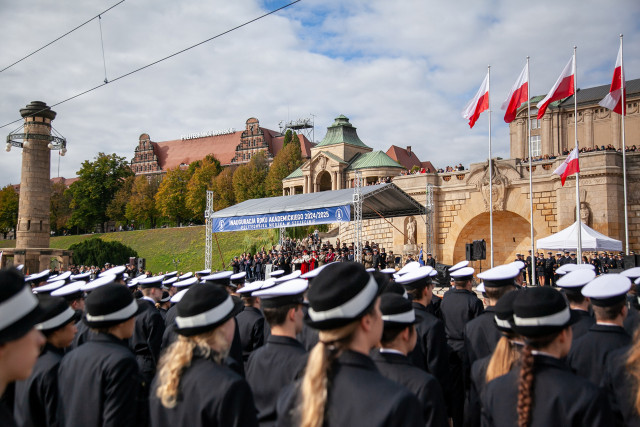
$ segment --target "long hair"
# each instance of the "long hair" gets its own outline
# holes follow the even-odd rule
[[[360,321],[356,321],[335,330],[319,331],[319,341],[310,352],[304,376],[302,381],[301,396],[301,427],[319,427],[323,425],[325,409],[328,396],[329,375],[333,363],[349,345],[358,326]]]
[[[487,383],[498,377],[507,374],[520,357],[520,352],[518,346],[511,341],[508,337],[503,336],[499,341],[492,355],[487,368],[485,379]]]
[[[636,412],[636,413],[640,414],[640,345],[638,340],[640,339],[640,329],[637,329],[634,335],[633,344],[627,354],[626,367],[628,373],[632,379],[633,387],[632,387]]]
[[[215,362],[221,364],[228,353],[230,345],[227,341],[221,328],[216,329],[197,335],[189,337],[179,335],[177,339],[166,351],[160,359],[159,363],[158,376],[159,381],[155,392],[164,407],[169,408],[175,407],[177,403],[178,392],[181,376],[190,365],[195,353],[204,358],[211,358]]]

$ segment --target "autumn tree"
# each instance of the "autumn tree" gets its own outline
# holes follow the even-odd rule
[[[186,207],[186,191],[189,178],[189,174],[187,170],[182,170],[178,167],[168,171],[161,182],[155,197],[155,204],[160,214],[174,224],[179,225],[181,222],[190,217],[190,214]]]
[[[134,175],[125,158],[112,154],[99,153],[92,161],[87,160],[82,163],[82,167],[77,173],[79,179],[72,184],[69,189],[72,198],[71,203],[72,213],[68,223],[69,227],[78,227],[84,230],[89,230],[98,225],[102,228],[103,224],[108,220],[107,207],[123,184],[126,178]]]
[[[233,175],[233,187],[237,203],[250,199],[262,198],[266,196],[265,187],[265,181],[268,171],[268,165],[266,159],[266,155],[264,151],[260,151],[252,156],[250,162],[237,168]]]
[[[192,219],[202,223],[204,216],[204,212],[206,208],[206,191],[212,189],[213,183],[213,178],[217,176],[222,170],[220,163],[213,155],[209,155],[200,162],[199,166],[194,169],[187,186],[186,203],[186,207],[190,213]]]
[[[275,157],[270,167],[267,175],[265,184],[267,196],[278,196],[282,195],[282,180],[298,168],[303,163],[301,154],[300,143],[289,143],[285,145]],[[293,137],[297,139],[297,135],[293,132]]]
[[[213,198],[213,209],[217,211],[225,208],[231,206],[236,203],[235,198],[235,194],[233,188],[233,178],[234,170],[230,167],[226,167],[213,180],[212,184]]]
[[[155,227],[159,214],[156,204],[155,197],[159,188],[159,179],[155,177],[149,177],[141,175],[135,178],[131,191],[131,195],[126,207],[126,217],[131,220],[140,225],[147,225],[151,227]]]
[[[58,234],[64,229],[66,229],[72,213],[71,205],[72,195],[68,190],[65,182],[62,180],[52,184],[51,188],[50,211],[50,226],[51,230]]]
[[[130,199],[132,194],[131,192],[134,181],[137,177],[131,176],[125,179],[123,183],[107,206],[106,212],[109,219],[122,224],[127,224],[126,206]]]
[[[0,190],[0,233],[3,233],[5,240],[6,238],[6,234],[12,230],[16,230],[18,218],[19,202],[19,195],[15,188],[10,184]]]

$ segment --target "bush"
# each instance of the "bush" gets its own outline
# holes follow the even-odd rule
[[[100,266],[108,263],[118,265],[123,265],[128,263],[130,257],[138,257],[137,251],[119,242],[114,241],[106,242],[99,238],[92,238],[70,246],[69,249],[73,251],[73,260],[75,265],[91,265]]]

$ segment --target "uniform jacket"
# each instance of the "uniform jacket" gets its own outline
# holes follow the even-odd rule
[[[490,355],[477,360],[471,365],[470,382],[464,414],[464,423],[465,427],[478,427],[481,423],[481,411],[482,407],[480,397],[481,396],[486,384],[486,373],[492,355]]]
[[[467,323],[464,330],[465,352],[470,366],[477,360],[483,358],[492,354],[496,346],[502,335],[497,328],[494,320],[495,312],[493,306],[489,306],[482,314]]]
[[[26,427],[33,427],[44,426],[51,427],[60,425],[57,412],[58,396],[57,382],[59,365],[64,353],[64,349],[59,349],[47,343],[37,360],[30,377],[26,380],[16,382],[15,389],[14,416],[19,425]]]
[[[616,425],[633,426],[635,427],[640,426],[640,416],[635,408],[635,403],[634,386],[632,378],[628,373],[626,367],[627,354],[630,347],[624,347],[619,349],[612,351],[607,358],[603,380],[601,385],[609,399],[610,406],[615,417],[611,424]]]
[[[407,389],[382,376],[371,359],[367,355],[347,350],[340,355],[333,365],[325,413],[324,427],[362,426],[375,427],[380,426],[397,427],[424,426],[420,404],[416,397]],[[298,398],[297,394],[299,382],[289,388],[278,399],[278,426],[298,426],[298,415],[295,411]]]
[[[427,426],[442,427],[447,426],[447,418],[443,392],[439,383],[435,377],[414,366],[406,356],[395,353],[382,352],[375,350],[372,355],[373,360],[381,374],[385,377],[405,387],[415,395],[422,405],[424,421]]]
[[[251,352],[262,346],[264,342],[264,318],[260,310],[254,307],[245,306],[244,310],[237,315],[236,318],[242,349],[242,359],[245,363],[247,361]]]
[[[7,407],[4,401],[0,400],[0,424],[4,427],[17,427],[15,420],[11,412]]]
[[[483,305],[474,292],[464,289],[451,289],[451,290],[444,295],[441,305],[441,309],[444,321],[448,345],[458,353],[463,351],[464,345],[464,329],[467,323],[478,316],[483,312]]]
[[[152,392],[150,398],[150,419],[152,427],[174,427],[178,426],[201,427],[248,427],[257,426],[256,413],[251,392],[247,383],[243,378],[226,367],[211,360],[194,355],[191,365],[185,370],[180,379],[178,401],[175,407],[170,409],[164,407],[156,396],[157,377],[152,384]]]
[[[609,325],[604,325],[594,324],[584,336],[573,342],[571,349],[567,358],[567,362],[575,372],[577,374],[588,379],[595,385],[600,385],[604,371],[606,358],[610,352],[619,348],[627,346],[631,343],[631,338],[622,327]]]
[[[595,324],[595,319],[589,312],[582,310],[572,310],[570,311],[574,311],[580,316],[578,321],[572,325],[573,341],[574,342],[579,338],[586,334],[589,330],[589,328]]]
[[[141,373],[149,384],[154,376],[160,355],[165,327],[163,318],[153,303],[145,299],[140,299],[137,304],[144,309],[135,317],[135,325],[133,335],[131,339],[131,347],[136,356]]]
[[[293,382],[298,374],[303,370],[306,363],[306,351],[300,342],[290,337],[271,335],[263,346],[253,352],[249,357],[246,368],[246,379],[252,391],[258,413],[258,420],[261,427],[275,425],[277,416],[276,411],[277,398],[282,389]]]
[[[530,427],[569,426],[612,426],[612,415],[606,397],[600,389],[585,379],[576,375],[561,361],[552,357],[540,355],[534,357],[534,366],[533,401]],[[482,397],[482,426],[511,427],[518,425],[517,404],[518,393],[519,369],[514,369],[507,374],[492,381],[486,385]]]
[[[100,333],[92,336],[90,340],[78,348],[66,354],[61,361],[58,376],[58,391],[63,398],[59,400],[59,414],[65,427],[119,427],[141,425],[146,415],[146,408],[142,394],[142,379],[135,356],[128,347],[126,342],[108,334]]]

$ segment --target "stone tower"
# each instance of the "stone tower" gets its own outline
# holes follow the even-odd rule
[[[50,178],[50,155],[51,151],[48,146],[49,140],[34,137],[30,138],[29,134],[36,136],[51,135],[51,123],[57,114],[48,108],[44,102],[34,101],[19,111],[25,120],[24,125],[25,141],[22,153],[22,162],[18,222],[16,238],[16,248],[49,248],[50,238],[50,197],[51,193]]]

